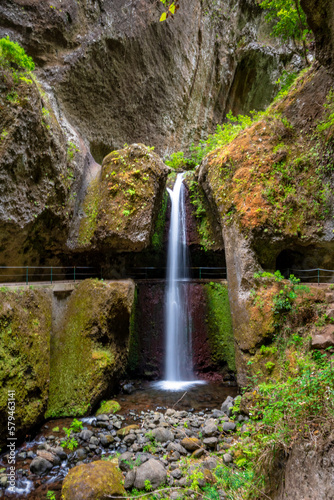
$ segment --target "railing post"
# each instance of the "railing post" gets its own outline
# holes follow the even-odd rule
[[[28,265],[26,268],[26,285],[28,285]]]
[[[51,265],[51,272],[50,277],[51,283],[51,285],[53,281],[53,277],[52,270],[53,272],[52,267]]]
[[[201,279],[201,267],[199,267],[199,279]]]
[[[76,280],[76,272],[75,274],[76,269],[74,265],[73,269],[74,283]]]
[[[320,282],[320,271],[318,267],[318,286]]]

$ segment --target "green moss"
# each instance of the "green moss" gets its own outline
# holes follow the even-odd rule
[[[51,300],[44,291],[26,289],[22,290],[0,291],[0,427],[0,436],[6,437],[5,426],[7,419],[7,390],[14,390],[16,402],[16,435],[19,436],[28,431],[42,420],[46,406],[48,393],[51,319]]]
[[[115,373],[120,374],[124,368],[127,354],[127,338],[129,327],[130,307],[132,303],[130,293],[133,285],[129,283],[107,283],[96,280],[84,280],[76,289],[70,297],[62,327],[55,334],[52,340],[50,390],[49,403],[46,417],[71,416],[81,416],[87,413],[106,393]]]
[[[193,209],[193,214],[196,219],[196,224],[201,246],[205,250],[212,249],[215,245],[215,239],[208,216],[209,211],[206,210],[206,204],[205,195],[203,190],[195,179],[193,173],[190,172],[186,174],[186,179],[189,190],[190,197],[190,201],[192,205]]]
[[[164,232],[166,220],[166,216],[168,200],[168,195],[166,191],[164,193],[161,207],[159,211],[155,226],[155,229],[152,238],[152,244],[154,251],[159,252],[163,249],[163,242]]]
[[[205,285],[205,289],[207,296],[207,319],[208,325],[209,343],[212,359],[218,366],[227,363],[229,369],[233,371],[236,369],[235,362],[234,340],[231,315],[229,302],[227,285],[225,284],[211,282]]]
[[[94,179],[88,189],[88,191],[84,202],[83,209],[86,215],[81,221],[79,231],[78,243],[84,246],[89,244],[96,228],[98,211],[99,207],[99,188],[98,179]]]
[[[111,400],[109,401],[104,401],[102,402],[100,407],[96,413],[96,415],[105,414],[112,414],[116,413],[121,410],[121,406],[120,405],[117,401]]]

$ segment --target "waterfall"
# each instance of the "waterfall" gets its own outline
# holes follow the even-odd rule
[[[191,332],[191,320],[188,299],[189,271],[186,235],[185,188],[183,182],[183,173],[177,175],[176,181],[173,190],[168,189],[171,201],[171,213],[168,244],[166,297],[165,310],[165,332],[166,344],[165,367],[165,380],[159,384],[163,389],[177,390],[202,381],[195,380],[193,370]]]

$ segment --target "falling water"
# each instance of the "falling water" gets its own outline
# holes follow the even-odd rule
[[[193,371],[191,335],[191,321],[188,300],[188,283],[189,279],[186,234],[185,189],[183,182],[183,174],[178,174],[173,190],[168,189],[171,200],[171,216],[169,234],[167,268],[167,283],[165,315],[166,358],[165,363],[165,380],[159,384],[161,388],[172,390],[182,389],[187,386],[202,382],[195,379]]]

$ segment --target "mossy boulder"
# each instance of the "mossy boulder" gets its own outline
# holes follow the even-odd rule
[[[95,179],[89,187],[83,205],[85,216],[81,221],[77,242],[78,248],[85,248],[89,247],[106,249],[107,248],[117,252],[128,251],[141,251],[150,245],[154,230],[155,223],[160,207],[167,177],[168,169],[159,157],[151,149],[141,144],[134,144],[121,150],[114,151],[104,158],[100,177]]]
[[[106,500],[112,496],[124,496],[126,492],[122,484],[123,476],[119,469],[113,464],[107,461],[97,461],[87,464],[81,464],[70,470],[63,483],[61,500],[75,500],[79,499],[92,500]]]
[[[126,366],[129,345],[129,328],[131,312],[134,298],[134,284],[131,280],[119,282],[105,282],[90,279],[80,283],[71,295],[62,321],[54,333],[51,345],[51,351],[50,390],[47,417],[84,415],[90,410],[104,397],[110,392]]]
[[[118,402],[113,400],[108,400],[110,401],[103,401],[101,404],[100,408],[97,410],[96,415],[105,414],[112,414],[116,413],[121,410],[121,406]]]
[[[51,296],[43,290],[33,290],[29,288],[8,289],[2,287],[0,293],[0,427],[1,445],[5,443],[7,435],[7,422],[8,418],[7,409],[8,391],[15,391],[15,437],[19,438],[42,422],[47,403],[49,385],[51,316]]]

